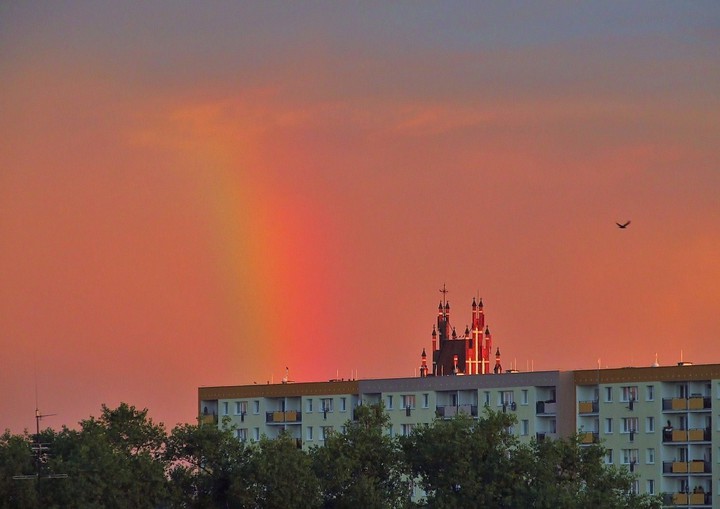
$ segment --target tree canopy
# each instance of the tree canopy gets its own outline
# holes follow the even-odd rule
[[[388,433],[389,419],[381,404],[360,406],[342,429],[324,436],[324,445],[305,450],[288,434],[247,444],[237,439],[228,420],[221,425],[182,424],[168,432],[163,425],[154,423],[144,411],[122,402],[115,410],[103,405],[101,416],[80,421],[78,429],[42,430],[39,435],[3,433],[0,437],[0,509],[73,508],[319,508],[336,509],[357,507],[399,509],[414,507],[455,508],[463,507],[566,508],[604,507],[613,509],[661,507],[660,498],[630,493],[634,477],[627,469],[604,465],[604,450],[600,445],[581,445],[577,437],[520,444],[510,430],[514,417],[487,409],[485,414],[475,419],[463,415],[415,427],[409,436],[393,437]]]

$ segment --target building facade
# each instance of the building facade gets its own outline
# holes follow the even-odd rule
[[[342,429],[353,417],[353,409],[359,405],[383,402],[390,418],[388,433],[395,435],[410,434],[414,427],[437,418],[448,419],[460,413],[477,418],[486,407],[515,414],[517,419],[513,432],[522,441],[564,437],[579,433],[583,444],[601,443],[607,450],[606,463],[628,468],[638,475],[634,488],[639,493],[663,494],[666,505],[699,508],[720,507],[720,403],[720,365],[682,365],[678,366],[496,374],[274,384],[199,388],[198,401],[202,422],[221,424],[224,420],[234,425],[238,439],[252,443],[264,435],[273,439],[286,430],[303,449],[322,444],[327,431]]]

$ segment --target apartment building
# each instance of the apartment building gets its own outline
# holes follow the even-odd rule
[[[625,466],[638,475],[634,489],[639,493],[663,494],[666,505],[701,508],[720,507],[720,501],[715,493],[720,493],[720,415],[713,420],[713,413],[720,411],[720,365],[689,365],[681,362],[678,366],[575,371],[574,376],[577,404],[576,424],[584,443],[601,442],[607,449],[606,463]]]
[[[720,364],[692,365],[682,363],[676,366],[568,371],[518,372],[478,375],[432,376],[409,378],[293,383],[198,388],[198,401],[202,422],[222,425],[224,420],[235,426],[237,439],[250,442],[259,440],[262,435],[273,439],[286,430],[302,449],[322,445],[329,430],[342,430],[358,405],[383,402],[390,418],[389,434],[396,435],[410,434],[414,426],[440,418],[448,419],[460,413],[478,417],[485,406],[514,414],[518,419],[513,431],[521,441],[563,437],[578,432],[584,444],[600,443],[607,448],[606,463],[628,468],[638,475],[634,488],[638,493],[663,494],[666,505],[699,508],[720,507],[720,418],[720,392]]]

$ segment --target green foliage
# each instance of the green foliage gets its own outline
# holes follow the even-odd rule
[[[254,494],[255,507],[261,507],[267,509],[310,509],[320,507],[321,502],[319,482],[312,469],[311,457],[299,448],[296,441],[288,433],[282,433],[279,438],[272,440],[263,437],[255,450],[249,480],[236,479],[233,485],[234,493],[243,490]]]
[[[252,452],[239,441],[233,437],[232,428],[199,424],[195,425],[186,424],[177,426],[168,438],[166,456],[168,477],[170,482],[172,506],[180,508],[245,507],[253,507],[254,496],[239,488],[239,480],[247,478],[249,472]]]
[[[423,506],[438,508],[482,507],[569,509],[595,507],[614,509],[660,509],[660,498],[629,493],[634,476],[625,469],[604,466],[604,449],[599,445],[582,446],[577,437],[520,444],[509,431],[515,418],[489,409],[478,420],[463,415],[416,427],[410,437],[391,438],[387,432],[389,421],[382,404],[357,407],[355,420],[347,422],[344,430],[325,436],[325,446],[303,451],[289,434],[282,433],[277,440],[264,439],[247,446],[236,439],[228,422],[221,425],[179,425],[168,435],[162,424],[154,424],[146,412],[123,403],[115,410],[102,406],[102,416],[81,421],[79,429],[43,430],[38,440],[49,447],[49,455],[38,463],[32,449],[35,436],[0,434],[0,509],[73,508],[238,508],[405,508]],[[411,503],[411,479],[427,493],[423,501]],[[39,470],[40,479],[16,480],[12,476],[34,474]],[[50,472],[68,474],[67,479],[48,479]]]
[[[316,473],[320,480],[326,508],[399,508],[408,506],[410,498],[410,484],[408,480],[408,471],[397,443],[386,432],[390,420],[380,404],[356,407],[356,420],[347,423],[345,433],[332,433],[326,437],[324,447],[316,447],[311,452]]]
[[[13,479],[13,476],[31,474],[35,473],[35,463],[33,453],[30,446],[31,438],[26,433],[22,435],[11,435],[8,429],[0,436],[0,509],[21,509],[37,507],[37,495],[35,487],[35,481]]]
[[[511,469],[512,451],[516,445],[515,437],[507,430],[515,422],[509,414],[497,413],[488,410],[486,416],[476,420],[462,414],[450,420],[437,420],[430,425],[418,426],[409,437],[402,437],[400,442],[412,472],[426,493],[428,505],[436,508],[467,507],[502,507],[512,495],[515,481],[515,472]]]

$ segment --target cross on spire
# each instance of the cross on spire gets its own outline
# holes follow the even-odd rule
[[[439,290],[443,295],[443,307],[446,303],[446,294],[450,291],[446,289],[446,285],[444,282],[443,287],[443,288]]]

